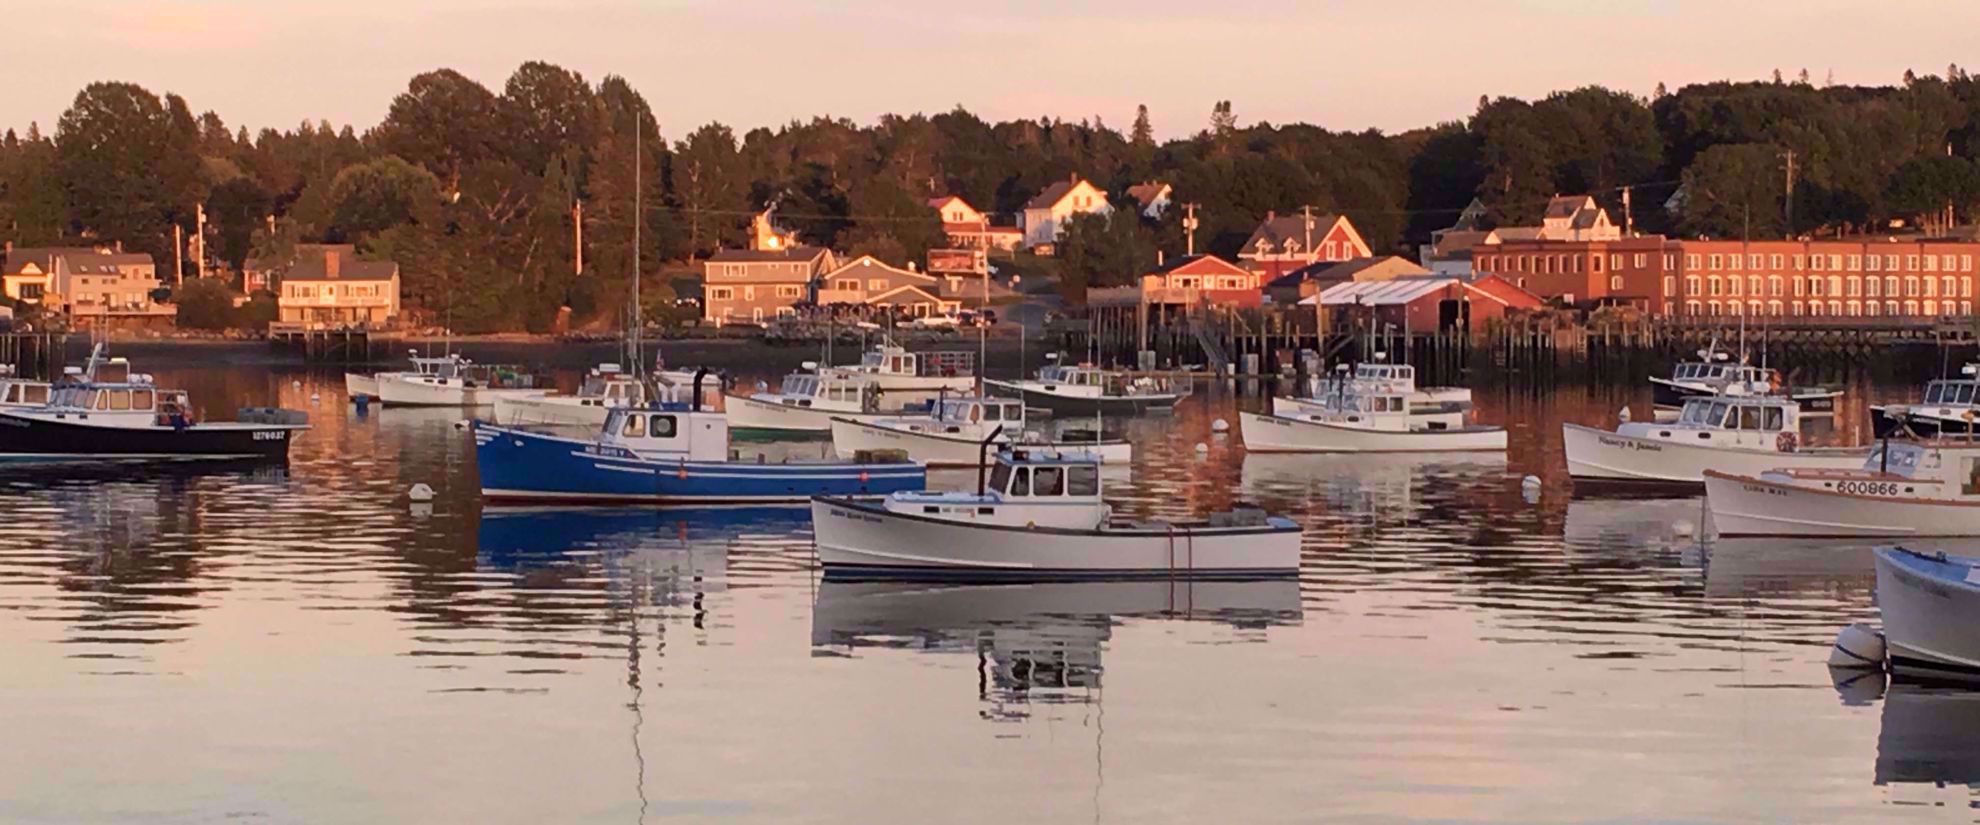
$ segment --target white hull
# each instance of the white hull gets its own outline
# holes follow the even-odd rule
[[[540,389],[496,388],[481,386],[467,386],[460,378],[429,379],[413,375],[390,375],[379,378],[379,399],[387,405],[466,407],[491,406],[498,397],[540,395],[546,391]]]
[[[870,413],[818,407],[802,407],[758,400],[749,396],[724,395],[725,410],[731,431],[738,429],[827,433],[831,431],[831,419],[836,416],[862,420],[890,416],[899,416],[899,412],[881,413]]]
[[[539,393],[532,395],[500,395],[494,401],[493,421],[505,425],[538,425],[602,427],[612,409],[623,405],[623,401],[609,404],[602,399],[555,396]]]
[[[1704,472],[1710,470],[1739,475],[1757,476],[1770,470],[1787,468],[1852,470],[1861,467],[1869,451],[1865,449],[1812,449],[1790,452],[1717,446],[1696,446],[1680,442],[1641,438],[1574,424],[1563,424],[1564,451],[1570,476],[1575,480],[1685,484],[1696,485],[1704,482]]]
[[[985,457],[980,442],[959,436],[912,432],[870,421],[834,416],[830,422],[835,453],[843,459],[850,459],[862,450],[904,450],[911,460],[934,466],[977,466]],[[1103,465],[1129,463],[1132,458],[1132,445],[1125,441],[1103,441],[1098,443],[1064,442],[1030,445],[1063,452],[1082,451],[1097,453]],[[1008,444],[1010,439],[1004,438],[998,444]]]
[[[1980,584],[1974,583],[1968,559],[1953,557],[1946,563],[1910,558],[1894,548],[1876,550],[1877,600],[1882,616],[1888,651],[1896,670],[1942,671],[1949,670],[1980,675]]]
[[[1378,430],[1249,413],[1240,413],[1240,433],[1247,450],[1261,452],[1417,452],[1504,451],[1507,445],[1506,432],[1500,427],[1479,427],[1437,430]]]
[[[1712,472],[1705,476],[1708,506],[1714,528],[1723,536],[1890,537],[1941,536],[1980,536],[1980,504],[1912,498],[1888,498],[1809,488],[1760,479]]]
[[[900,406],[924,403],[945,396],[969,395],[975,388],[975,378],[963,376],[917,376],[856,373],[862,383],[877,384],[881,390],[884,403],[890,406]]]
[[[1302,616],[1298,582],[1290,577],[1250,581],[1192,581],[1138,580],[956,585],[901,582],[851,582],[831,580],[820,582],[812,615],[813,645],[848,643],[866,636],[899,637],[937,636],[960,632],[972,639],[987,629],[1040,629],[1045,636],[1061,640],[1071,637],[1079,626],[1106,627],[1123,617],[1240,622],[1253,625],[1297,623]]]
[[[843,567],[847,572],[899,576],[983,576],[1016,578],[1070,576],[1116,577],[1144,575],[1264,577],[1295,574],[1300,561],[1300,530],[1290,522],[1275,518],[1275,526],[1214,530],[1198,525],[1139,529],[1069,530],[975,525],[902,514],[822,498],[811,503],[815,540],[820,562],[829,570]]]
[[[348,397],[353,398],[364,397],[379,398],[379,375],[365,375],[353,373],[345,373],[344,378]]]

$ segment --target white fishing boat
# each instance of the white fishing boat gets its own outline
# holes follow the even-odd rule
[[[761,391],[751,395],[724,394],[724,407],[732,430],[828,433],[832,428],[832,417],[866,420],[903,415],[906,411],[899,408],[882,410],[884,393],[877,382],[868,377],[858,377],[832,370],[819,370],[807,361],[804,371],[785,376],[777,392]]]
[[[1214,514],[1201,521],[1116,519],[1102,497],[1100,464],[1093,456],[1018,449],[999,453],[988,481],[979,481],[978,492],[903,492],[871,505],[840,498],[814,498],[812,509],[817,554],[828,576],[929,578],[976,577],[1024,579],[1160,577],[1262,577],[1294,575],[1300,562],[1300,528],[1295,522],[1250,508]]]
[[[378,376],[378,397],[385,405],[465,407],[492,406],[501,396],[527,396],[541,394],[545,391],[535,387],[533,377],[508,366],[476,364],[465,359],[453,357],[440,361],[431,372],[393,373]]]
[[[411,370],[392,370],[369,374],[346,372],[344,378],[348,397],[354,399],[361,398],[380,399],[380,381],[390,376],[410,374],[436,374],[450,365],[457,370],[462,361],[459,355],[450,354],[439,357],[422,357],[419,350],[413,349],[408,352]]]
[[[1942,552],[1927,554],[1899,547],[1888,547],[1875,550],[1877,601],[1882,617],[1888,658],[1895,672],[1970,678],[1980,677],[1980,559],[1948,555]]]
[[[1972,434],[1974,418],[1980,417],[1980,365],[1968,364],[1962,368],[1962,377],[1954,379],[1936,379],[1928,382],[1917,403],[1870,406],[1874,433],[1883,434],[1902,428],[1919,437]]]
[[[1434,413],[1412,410],[1408,393],[1397,387],[1378,389],[1343,383],[1321,408],[1293,415],[1240,413],[1240,433],[1247,450],[1262,452],[1422,452],[1505,451],[1506,435],[1504,428],[1471,423],[1466,412],[1455,410]]]
[[[1152,376],[1133,376],[1125,372],[1103,369],[1090,365],[1068,366],[1054,363],[1040,369],[1035,379],[1014,381],[984,380],[986,390],[1018,398],[1028,406],[1043,409],[1060,416],[1125,415],[1169,410],[1189,392],[1164,378]]]
[[[1692,398],[1715,398],[1728,395],[1776,394],[1791,400],[1806,414],[1833,414],[1842,390],[1825,387],[1784,387],[1779,370],[1746,364],[1743,358],[1735,363],[1731,353],[1722,349],[1714,342],[1698,352],[1700,361],[1684,361],[1675,366],[1669,378],[1652,376],[1653,404],[1657,410],[1676,411]]]
[[[831,420],[834,449],[842,459],[877,450],[901,450],[912,460],[935,466],[977,466],[983,459],[984,445],[1005,446],[1017,443],[1067,452],[1082,450],[1096,454],[1104,464],[1123,464],[1132,460],[1133,446],[1125,440],[1100,438],[1097,426],[1091,439],[1069,438],[1049,441],[1042,433],[1028,433],[1023,403],[1014,400],[970,397],[941,399],[931,414],[859,419],[835,416]]]
[[[1807,448],[1800,443],[1801,412],[1795,401],[1777,396],[1728,396],[1687,400],[1676,421],[1625,422],[1612,431],[1568,423],[1562,424],[1565,455],[1570,477],[1579,484],[1629,483],[1695,486],[1703,483],[1706,470],[1755,475],[1776,468],[1851,469],[1861,465],[1870,448]]]
[[[1299,397],[1283,396],[1273,397],[1272,414],[1291,417],[1302,417],[1325,413],[1338,409],[1340,400],[1349,396],[1372,393],[1402,394],[1412,413],[1436,415],[1467,411],[1472,408],[1472,390],[1460,387],[1439,387],[1419,388],[1416,383],[1414,367],[1406,364],[1360,363],[1350,369],[1347,364],[1338,365],[1333,376],[1309,379],[1307,393]]]
[[[506,425],[537,425],[602,427],[612,409],[642,406],[650,401],[668,403],[685,401],[678,389],[692,388],[692,375],[683,383],[670,382],[665,374],[656,375],[650,384],[625,371],[617,363],[603,363],[589,372],[575,395],[565,396],[543,392],[499,395],[494,402],[494,422]]]
[[[910,406],[929,403],[943,396],[968,393],[974,388],[976,380],[975,353],[964,351],[948,351],[910,352],[889,340],[877,345],[863,354],[859,364],[827,366],[818,372],[831,373],[840,378],[877,387],[888,403],[897,406]]]
[[[1962,441],[1912,442],[1885,440],[1855,469],[1783,468],[1752,475],[1707,471],[1704,476],[1712,523],[1722,536],[1773,535],[1852,537],[1980,536],[1980,442]]]

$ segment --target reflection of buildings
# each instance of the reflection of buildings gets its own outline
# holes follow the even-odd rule
[[[1090,691],[1101,687],[1103,651],[1118,618],[1213,621],[1239,626],[1262,626],[1297,623],[1302,615],[1297,581],[1221,582],[1116,581],[1010,585],[950,585],[840,582],[821,581],[813,614],[812,644],[819,648],[905,647],[926,652],[973,653],[978,657],[978,697],[989,706],[984,717],[999,721],[1028,717],[1023,705],[1040,702],[1090,702]]]
[[[1965,785],[1970,805],[1980,805],[1980,795],[1973,790],[1980,787],[1980,692],[1959,688],[1925,686],[1898,681],[1891,684],[1884,698],[1873,781],[1879,786],[1929,783],[1937,787]]]
[[[1422,488],[1443,487],[1447,493],[1471,479],[1494,478],[1503,473],[1506,463],[1503,454],[1488,453],[1422,456],[1399,454],[1296,454],[1248,453],[1244,456],[1242,489],[1247,498],[1270,504],[1280,502],[1322,502],[1333,515],[1351,520],[1390,523],[1411,520],[1425,504]]]

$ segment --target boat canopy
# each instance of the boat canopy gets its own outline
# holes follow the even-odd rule
[[[1101,495],[1100,464],[1098,458],[1087,452],[1063,453],[1024,450],[999,452],[986,489],[1002,494],[1005,499],[1073,498],[1099,502]]]

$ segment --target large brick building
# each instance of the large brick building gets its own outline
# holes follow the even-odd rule
[[[1477,272],[1496,274],[1539,295],[1578,305],[1620,304],[1663,315],[1753,315],[1783,317],[1939,317],[1972,315],[1976,257],[1980,257],[1980,243],[1924,239],[1767,241],[1685,240],[1643,236],[1604,241],[1509,241],[1473,249]]]

